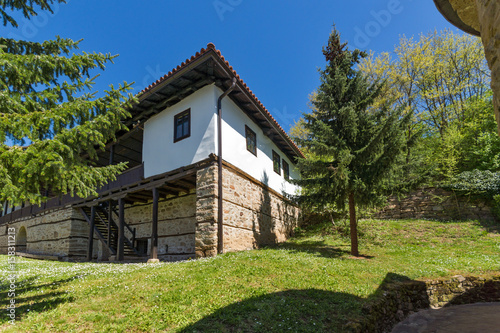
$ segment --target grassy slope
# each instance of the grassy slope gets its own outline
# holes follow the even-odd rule
[[[423,221],[368,221],[360,221],[361,237],[361,251],[368,259],[354,259],[349,256],[349,240],[332,233],[329,226],[320,226],[276,247],[244,252],[227,254],[210,259],[177,263],[148,264],[79,264],[39,261],[24,259],[17,265],[19,272],[17,295],[17,323],[15,327],[10,326],[4,313],[0,318],[0,329],[9,332],[47,331],[76,332],[90,331],[127,332],[156,331],[208,332],[314,332],[339,330],[348,320],[360,318],[362,304],[375,293],[384,280],[407,278],[413,279],[461,274],[486,274],[492,271],[500,272],[500,238],[498,232],[474,222],[446,223]],[[2,291],[0,299],[3,308],[7,303],[5,275],[7,256],[0,256]]]

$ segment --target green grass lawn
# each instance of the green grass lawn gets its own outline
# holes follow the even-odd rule
[[[185,332],[323,332],[340,331],[348,321],[361,319],[361,306],[371,298],[384,281],[398,279],[418,279],[467,274],[483,275],[500,272],[500,236],[497,227],[473,222],[448,223],[410,220],[399,221],[362,220],[360,224],[360,250],[365,259],[356,259],[349,256],[350,240],[332,231],[332,225],[319,225],[304,231],[284,244],[258,250],[225,254],[215,258],[175,263],[147,264],[120,264],[66,263],[19,259],[18,264],[16,326],[10,326],[5,309],[0,318],[0,330],[7,332],[98,332],[143,332],[162,331]],[[7,256],[0,256],[2,283],[0,302],[4,310],[9,300],[6,292]]]

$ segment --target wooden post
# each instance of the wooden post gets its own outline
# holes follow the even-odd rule
[[[153,191],[153,205],[152,210],[153,208],[152,217],[152,228],[151,245],[151,249],[150,258],[147,262],[158,262],[158,226],[158,207],[159,193],[158,188],[154,188]]]
[[[94,235],[95,217],[96,207],[92,205],[91,209],[90,226],[88,240],[88,242],[87,261],[91,261],[93,257],[93,241]]]
[[[349,204],[350,220],[350,224],[351,246],[351,255],[358,257],[359,256],[358,241],[357,223],[356,214],[355,201],[354,194],[352,191],[349,195]]]
[[[114,145],[115,144],[111,145],[110,149],[109,164],[110,165],[112,165],[114,162]]]
[[[112,200],[109,200],[108,203],[108,227],[107,244],[110,249],[111,247],[111,231],[112,211]]]
[[[117,255],[117,260],[119,261],[123,261],[124,259],[124,226],[125,222],[124,213],[124,200],[125,199],[121,198],[118,200],[119,208],[119,219],[118,234]]]

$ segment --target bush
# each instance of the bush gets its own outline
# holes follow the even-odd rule
[[[500,172],[492,172],[488,170],[483,171],[479,170],[473,170],[460,173],[451,180],[449,184],[443,186],[443,188],[454,191],[458,194],[467,195],[485,201],[487,205],[491,207],[493,213],[500,221]]]
[[[495,195],[500,194],[500,172],[492,172],[488,170],[483,171],[477,170],[461,172],[451,180],[449,184],[443,186],[444,188],[470,195],[477,195],[489,198],[490,199]]]

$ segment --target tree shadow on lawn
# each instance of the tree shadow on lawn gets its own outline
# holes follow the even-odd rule
[[[446,220],[428,219],[424,219],[430,223],[449,224],[472,223],[477,226],[483,228],[486,232],[491,233],[500,234],[500,221],[487,220],[483,219],[464,219]],[[424,220],[422,219],[413,219],[416,220]]]
[[[312,254],[319,257],[332,258],[351,259],[355,258],[350,255],[350,251],[344,250],[340,248],[331,246],[324,241],[303,241],[299,243],[289,243],[291,242],[277,244],[268,248],[284,249],[288,250],[293,253],[302,252]],[[375,257],[365,255],[361,255],[356,259],[371,259]]]
[[[60,304],[74,301],[74,297],[70,296],[65,292],[57,291],[44,292],[43,294],[28,296],[23,295],[27,293],[41,288],[56,289],[74,280],[74,277],[43,284],[36,284],[35,282],[40,276],[34,276],[23,280],[15,282],[14,297],[10,297],[10,281],[5,281],[0,284],[0,288],[2,291],[0,294],[0,299],[5,305],[5,309],[9,303],[10,304],[12,298],[15,302],[15,319],[16,321],[21,319],[30,313],[39,313],[51,310],[55,308]],[[7,316],[0,316],[0,326],[11,319]]]
[[[184,333],[193,332],[345,332],[350,322],[358,323],[364,319],[363,306],[369,302],[383,295],[384,288],[389,283],[407,281],[412,281],[407,277],[389,272],[376,291],[367,298],[364,298],[347,293],[315,289],[295,290],[288,290],[250,298],[226,306],[203,318],[197,322],[186,327],[180,331]]]

